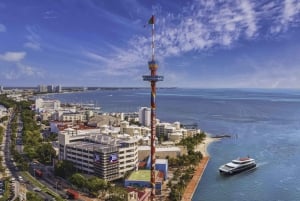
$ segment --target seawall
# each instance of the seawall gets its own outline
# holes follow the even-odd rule
[[[191,201],[194,193],[201,179],[207,165],[209,160],[209,156],[204,156],[196,168],[195,172],[192,178],[188,184],[185,190],[182,198],[181,201]]]

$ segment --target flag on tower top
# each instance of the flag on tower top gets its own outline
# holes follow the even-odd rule
[[[152,15],[148,22],[148,24],[154,24],[155,23],[155,19],[154,15]]]

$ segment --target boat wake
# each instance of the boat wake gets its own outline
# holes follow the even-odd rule
[[[268,162],[260,162],[262,163],[257,163],[257,167],[260,167],[268,164]]]
[[[247,173],[255,171],[257,168],[264,166],[268,164],[268,162],[260,162],[262,163],[257,163],[256,166],[246,171],[243,172],[246,173]]]

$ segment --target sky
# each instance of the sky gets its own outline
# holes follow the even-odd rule
[[[156,17],[155,28],[155,58],[159,65],[157,73],[164,76],[164,81],[156,84],[160,87],[217,88],[300,88],[300,0],[162,0],[49,0],[0,0],[0,86],[32,86],[53,84],[67,86],[136,87],[147,87],[149,83],[142,81],[142,75],[149,75],[148,62],[151,58],[151,32],[152,26],[147,23],[153,13]]]

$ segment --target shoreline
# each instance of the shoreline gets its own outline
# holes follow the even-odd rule
[[[202,142],[195,147],[195,151],[199,151],[201,152],[203,157],[197,166],[196,166],[194,175],[193,176],[189,183],[188,183],[183,195],[181,201],[191,201],[196,190],[201,180],[203,174],[209,161],[210,157],[208,150],[207,150],[210,144],[216,141],[219,141],[219,139],[213,138],[212,139],[211,135],[206,133],[206,136],[203,142]]]
[[[202,142],[195,147],[195,151],[200,151],[202,153],[203,157],[210,157],[208,150],[207,150],[210,144],[212,143],[220,140],[219,138],[215,138],[211,137],[211,134],[205,133],[206,135],[205,139],[202,141],[204,142]]]

